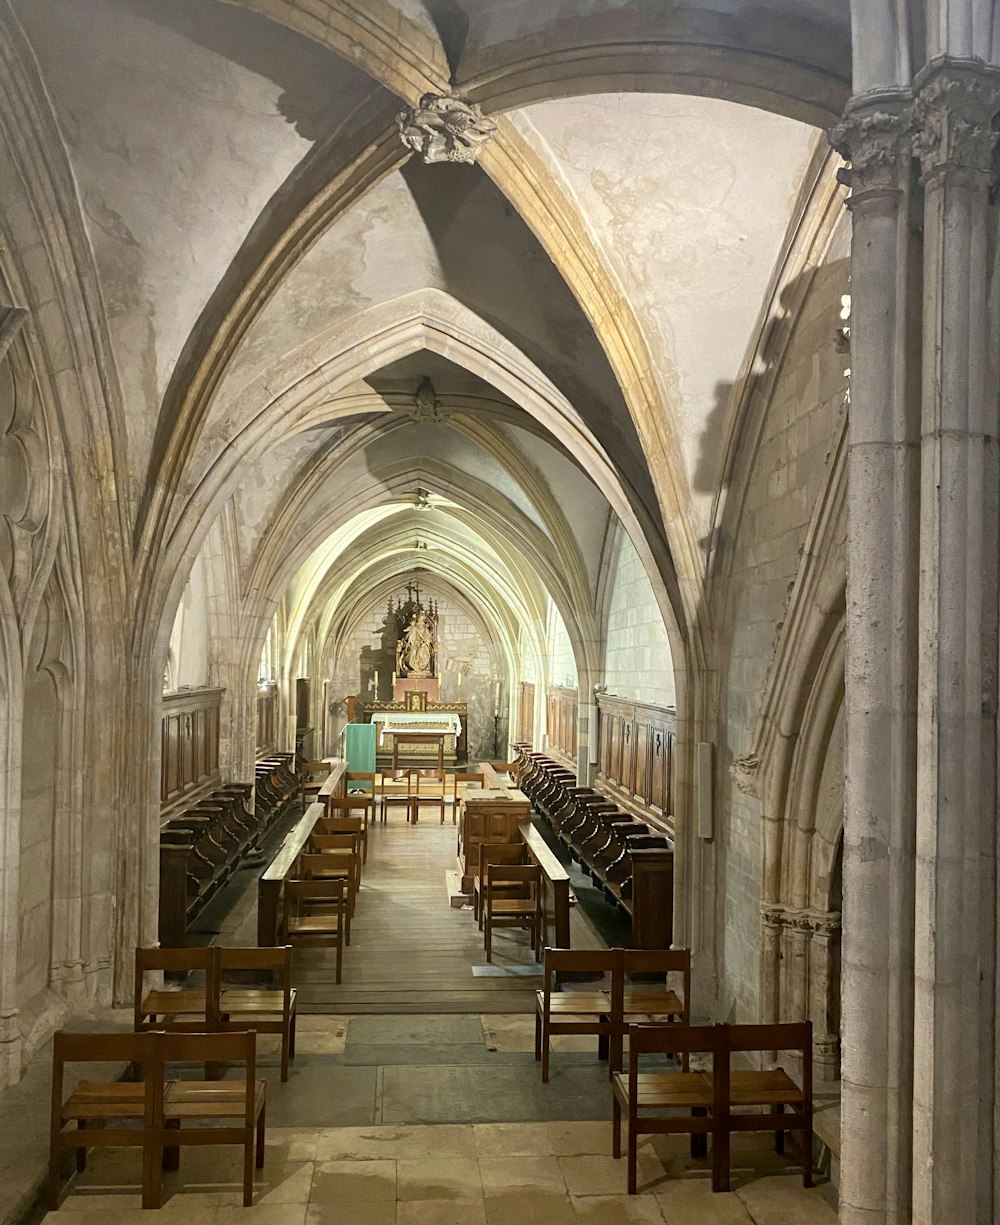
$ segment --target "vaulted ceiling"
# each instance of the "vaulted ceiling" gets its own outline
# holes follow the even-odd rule
[[[33,49],[69,155],[99,275],[126,410],[127,438],[116,439],[129,485],[119,493],[135,529],[136,582],[165,620],[211,523],[224,516],[243,597],[274,602],[290,592],[305,618],[333,626],[349,603],[410,567],[415,530],[429,536],[429,564],[472,593],[492,567],[500,600],[521,612],[550,594],[578,644],[599,635],[599,570],[610,523],[621,520],[673,620],[703,575],[725,439],[795,218],[826,163],[818,127],[843,107],[851,70],[847,0],[715,0],[654,5],[645,0],[40,0],[12,0]],[[499,131],[477,166],[423,163],[399,142],[394,115],[423,92],[450,84],[493,116]],[[435,495],[431,512],[415,507],[416,489]]]

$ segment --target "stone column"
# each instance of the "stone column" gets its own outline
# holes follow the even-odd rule
[[[925,196],[920,549],[921,578],[918,731],[913,1187],[913,1222],[994,1222],[993,1180],[996,935],[996,732],[1000,470],[998,463],[998,387],[988,379],[988,270],[991,248],[994,118],[1000,110],[1000,73],[965,60],[933,63],[917,81],[915,111]]]
[[[910,222],[913,192],[907,95],[899,93],[856,99],[830,139],[851,162],[852,263],[851,392],[848,432],[847,618],[843,953],[841,1220],[852,1225],[908,1221],[911,1172],[913,873],[915,813],[915,757],[918,441],[919,252]]]

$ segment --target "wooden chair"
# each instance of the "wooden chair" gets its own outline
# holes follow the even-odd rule
[[[330,855],[350,864],[354,871],[351,889],[351,907],[353,915],[356,905],[357,896],[361,886],[362,872],[362,860],[360,843],[361,831],[348,830],[329,832],[313,832],[306,847],[306,853],[320,853]]]
[[[286,880],[284,888],[283,911],[285,938],[293,947],[332,947],[336,949],[336,983],[341,983],[344,936],[346,921],[346,886],[343,880]]]
[[[143,1151],[142,1170],[143,1208],[152,1207],[150,1169],[152,1154],[150,1136],[154,1115],[154,1098],[159,1092],[153,1049],[156,1035],[149,1033],[70,1033],[58,1031],[54,1034],[51,1095],[50,1151],[47,1196],[48,1208],[58,1211],[61,1183],[60,1159],[64,1150],[75,1150],[77,1171],[86,1169],[86,1150],[90,1147],[140,1147]],[[63,1098],[65,1064],[90,1062],[113,1063],[125,1059],[141,1071],[140,1080],[133,1082],[80,1082],[67,1099]]]
[[[621,1012],[612,1046],[612,1066],[615,1071],[621,1071],[623,1038],[630,1023],[664,1017],[681,1024],[690,1024],[689,1003],[691,986],[690,949],[664,950],[623,949],[622,954],[622,973],[624,977]],[[664,975],[663,983],[629,983],[629,976],[634,974],[648,974]],[[669,987],[667,977],[671,972],[682,976],[682,997]],[[688,1071],[687,1059],[684,1055],[683,1070]]]
[[[485,776],[481,773],[456,772],[449,776],[452,784],[452,795],[451,799],[453,824],[457,824],[458,809],[461,801],[469,790],[476,789],[483,789],[485,785]]]
[[[724,1043],[710,1073],[702,1075],[713,1087],[717,1096],[717,1133],[713,1141],[713,1190],[728,1191],[730,1187],[730,1134],[735,1131],[775,1131],[775,1151],[784,1152],[784,1131],[801,1130],[803,1161],[802,1177],[804,1188],[812,1187],[813,1108],[812,1091],[812,1022],[719,1025]],[[796,1052],[801,1060],[802,1082],[801,1089],[781,1067],[757,1070],[732,1069],[732,1054],[775,1051]],[[763,1112],[745,1113],[746,1108],[763,1107]],[[715,1176],[716,1157],[719,1169],[717,1187]]]
[[[371,810],[373,818],[377,787],[377,773],[371,772],[352,771],[344,774],[347,796],[367,796],[371,801]]]
[[[289,1061],[294,1059],[295,1047],[297,993],[291,982],[292,946],[265,948],[228,948],[216,946],[219,959],[219,1029],[279,1034],[281,1038],[281,1081],[288,1081]],[[245,983],[229,986],[226,981],[227,974],[249,974],[269,974],[280,981],[280,987],[263,987]]]
[[[346,903],[344,923],[344,943],[349,946],[351,941],[351,925],[354,906],[356,871],[356,863],[351,859],[346,859],[339,854],[318,851],[314,853],[303,853],[298,858],[295,869],[296,879],[308,881],[341,881],[346,888]],[[320,914],[325,909],[322,902],[317,909]]]
[[[393,770],[383,771],[381,775],[380,800],[380,819],[385,824],[387,820],[389,806],[405,806],[407,824],[410,822],[412,801],[411,796],[410,770],[403,768]]]
[[[360,817],[362,824],[361,831],[362,861],[367,863],[369,817],[374,811],[374,796],[359,795],[333,796],[327,798],[326,805],[326,817]]]
[[[300,784],[300,796],[303,809],[311,802],[315,801],[321,788],[331,773],[329,763],[321,761],[302,761],[299,774]]]
[[[440,824],[444,825],[447,776],[444,769],[430,768],[416,768],[411,771],[411,811],[410,820],[415,824],[418,819],[420,806],[430,804],[438,806],[440,818]]]
[[[485,893],[485,883],[488,867],[495,864],[522,865],[528,862],[526,850],[522,841],[511,843],[480,843],[478,850],[478,869],[473,876],[473,910],[480,930],[483,930],[483,900]],[[523,886],[517,882],[502,883],[498,882],[496,888],[497,894],[505,892],[511,894],[524,893]]]
[[[134,1007],[134,1028],[137,1033],[146,1030],[201,1031],[213,1029],[216,1021],[215,1008],[218,997],[217,960],[215,949],[211,947],[174,949],[139,947],[135,954]],[[205,987],[185,987],[178,989],[158,988],[145,992],[144,974],[159,972],[204,973]]]
[[[540,871],[536,865],[490,864],[486,869],[486,885],[483,906],[484,939],[486,959],[490,963],[492,956],[492,932],[494,928],[505,927],[527,928],[531,936],[531,947],[536,961],[540,960],[541,928],[542,921],[541,904]],[[511,884],[522,885],[523,897],[512,896],[507,888]]]
[[[629,1194],[636,1194],[637,1170],[637,1139],[640,1134],[691,1134],[691,1156],[704,1155],[707,1135],[714,1132],[717,1122],[713,1109],[716,1099],[712,1083],[700,1072],[664,1070],[642,1071],[641,1064],[645,1057],[680,1052],[686,1057],[695,1052],[710,1054],[714,1060],[724,1041],[719,1026],[692,1026],[644,1024],[629,1026],[629,1069],[627,1075],[615,1071],[612,1078],[613,1157],[621,1157],[621,1126],[623,1111],[627,1120],[627,1185]],[[721,1175],[716,1166],[717,1148],[713,1145],[712,1189],[720,1190]],[[688,1113],[664,1117],[663,1110],[684,1111]]]
[[[598,1036],[598,1057],[609,1060],[609,1077],[613,1071],[609,1058],[616,1017],[621,1009],[622,978],[620,949],[579,950],[545,948],[543,990],[536,992],[535,1025],[535,1060],[541,1061],[542,1081],[547,1084],[549,1077],[550,1038],[552,1034],[585,1034]],[[611,974],[611,990],[553,990],[553,981],[560,972]]]
[[[266,1082],[256,1079],[256,1034],[252,1032],[156,1034],[155,1051],[158,1085],[166,1091],[156,1095],[151,1133],[150,1198],[154,1207],[160,1206],[163,1169],[178,1169],[180,1146],[188,1145],[240,1144],[244,1151],[243,1180],[243,1206],[250,1207],[253,1200],[253,1172],[255,1155],[257,1168],[264,1167]],[[203,1081],[183,1080],[165,1082],[169,1063],[192,1061],[246,1065],[244,1080]]]

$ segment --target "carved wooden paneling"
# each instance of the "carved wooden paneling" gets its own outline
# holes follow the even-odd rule
[[[219,782],[219,753],[220,711],[223,689],[200,689],[164,695],[162,702],[161,729],[161,810],[171,809],[194,792]]]
[[[276,740],[276,716],[277,688],[274,684],[258,688],[256,708],[257,714],[256,752],[257,756],[275,746]]]
[[[518,734],[519,739],[527,743],[533,743],[534,733],[535,683],[522,681],[520,687]]]
[[[673,710],[605,695],[598,695],[598,785],[618,802],[645,819],[672,831],[672,775],[673,753],[676,736],[676,714]]]
[[[547,731],[549,748],[569,760],[575,763],[577,754],[578,705],[578,690],[559,687],[554,687],[547,690]]]

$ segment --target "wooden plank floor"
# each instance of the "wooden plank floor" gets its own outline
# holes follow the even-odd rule
[[[482,937],[471,912],[450,907],[446,872],[456,868],[456,831],[450,820],[442,827],[430,809],[414,827],[394,813],[389,824],[370,829],[369,854],[352,929],[352,943],[345,951],[341,985],[335,983],[334,956],[326,950],[300,950],[295,954],[295,972],[301,1010],[339,1014],[430,1013],[489,1013],[534,1012],[534,992],[541,984],[540,967],[535,967],[525,931],[506,929],[494,934],[493,966],[509,973],[495,976],[474,976],[472,966],[486,966]],[[571,937],[574,947],[596,947],[603,944],[584,915],[574,907]],[[244,903],[242,930],[256,920]],[[514,973],[517,967],[531,970],[530,976]]]

